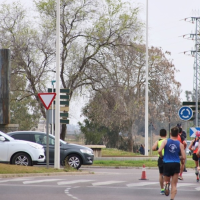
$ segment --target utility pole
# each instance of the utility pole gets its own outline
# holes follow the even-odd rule
[[[195,124],[197,128],[198,126],[198,91],[200,91],[200,80],[199,82],[200,74],[200,17],[193,17],[189,18],[186,18],[185,21],[188,21],[196,25],[194,35],[193,33],[189,34],[189,37],[186,37],[187,35],[182,36],[187,39],[191,39],[191,40],[195,41],[195,50],[191,50],[191,55],[195,58],[194,61],[194,67],[193,86],[193,96],[195,96]],[[183,53],[186,54],[186,52]]]

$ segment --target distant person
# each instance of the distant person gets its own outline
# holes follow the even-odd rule
[[[163,157],[159,157],[161,156],[158,154],[159,158],[158,156],[158,163],[159,175],[159,179],[161,190],[160,194],[164,195],[165,194],[164,189],[164,184],[163,169]],[[161,129],[160,132],[160,139],[156,141],[152,147],[152,150],[155,151],[159,149],[163,141],[166,140],[167,135],[167,131],[165,129]],[[164,156],[164,148],[162,151],[162,156]]]
[[[171,180],[171,200],[174,200],[175,196],[177,192],[177,186],[178,178],[180,171],[180,159],[179,155],[181,154],[182,155],[182,159],[184,160],[186,156],[185,157],[185,152],[183,144],[178,140],[179,131],[178,127],[173,127],[171,130],[171,137],[163,141],[159,149],[158,150],[160,157],[163,157],[164,168],[163,172],[165,183],[165,195],[168,196],[169,196],[170,192],[170,178]],[[162,156],[162,151],[164,148],[164,156]]]
[[[200,131],[196,131],[195,135],[195,139],[192,140],[188,148],[189,150],[193,151],[193,154],[192,159],[193,159],[195,163],[195,167],[196,181],[199,182],[199,172],[198,168],[199,164],[199,158],[197,152],[198,152],[198,148],[200,135]]]
[[[187,140],[187,136],[186,132],[182,129],[182,137],[185,139],[183,140]],[[179,128],[182,128],[182,125],[181,124],[177,124],[178,129]]]
[[[179,131],[179,133],[177,139],[183,144],[184,148],[185,151],[187,144],[185,140],[185,138],[182,134],[182,129],[180,126],[179,128],[177,127]],[[185,159],[180,158],[182,159],[180,159],[181,163],[180,168],[180,173],[178,178],[179,180],[183,180],[183,178],[182,174],[184,170],[185,166]],[[183,155],[180,154],[179,156],[181,157]]]
[[[145,154],[145,150],[143,145],[141,143],[139,150],[140,154],[144,155]]]
[[[44,142],[43,138],[44,140],[43,136],[39,136],[39,141],[36,143],[43,144]]]
[[[183,129],[181,124],[177,124],[177,127],[182,129],[181,136],[183,141],[184,140],[186,143],[187,145],[187,135],[185,131]],[[186,168],[187,156],[185,160],[183,172],[187,172]],[[185,147],[185,151],[186,153],[186,149]]]

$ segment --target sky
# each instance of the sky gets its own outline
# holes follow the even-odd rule
[[[194,50],[194,41],[183,38],[183,35],[195,33],[195,24],[190,23],[188,22],[190,18],[198,15],[196,14],[200,14],[200,0],[148,0],[148,25],[149,23],[148,35],[149,47],[152,46],[161,47],[164,52],[167,51],[171,52],[171,56],[169,58],[173,60],[174,65],[179,72],[176,73],[176,80],[180,82],[182,91],[181,96],[182,101],[186,100],[185,95],[186,90],[193,91],[193,78],[194,72],[193,68],[194,64],[194,57],[191,57],[190,50]],[[139,5],[141,8],[140,18],[145,22],[146,18],[146,0],[130,0],[130,2]],[[187,55],[182,52],[188,51]],[[188,18],[187,22],[184,18]]]
[[[176,74],[176,80],[181,83],[181,100],[184,101],[186,100],[185,95],[186,90],[193,91],[193,75],[194,57],[191,57],[190,50],[194,50],[194,41],[183,38],[183,35],[195,33],[195,24],[190,23],[184,20],[188,18],[200,15],[200,0],[148,0],[148,22],[149,26],[148,31],[148,35],[149,47],[153,46],[162,48],[164,52],[167,51],[171,52],[171,56],[169,57],[173,62],[177,70],[180,70]],[[82,121],[84,119],[80,117],[80,113],[81,107],[78,107],[75,105],[80,104],[84,105],[84,103],[88,100],[83,98],[76,101],[72,102],[70,109],[74,113],[71,118],[70,123],[76,124],[78,121]],[[141,9],[139,17],[145,24],[146,16],[146,0],[122,0],[129,2],[135,6],[139,6]],[[31,0],[18,0],[23,4],[27,6],[31,6],[33,1]],[[15,0],[3,0],[7,3],[11,3]],[[184,54],[185,51],[189,51],[187,55]],[[4,1],[0,0],[0,3]],[[145,37],[145,31],[144,34]]]

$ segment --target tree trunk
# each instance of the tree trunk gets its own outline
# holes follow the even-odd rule
[[[128,132],[128,150],[129,152],[133,152],[133,143],[132,130],[132,125]]]
[[[65,140],[66,132],[67,128],[66,124],[62,124],[61,129],[60,139]]]

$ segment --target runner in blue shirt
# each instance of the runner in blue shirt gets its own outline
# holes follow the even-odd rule
[[[178,127],[173,127],[171,130],[171,137],[168,139],[163,141],[159,149],[157,150],[161,158],[162,156],[162,151],[164,148],[164,157],[163,155],[164,168],[163,172],[165,183],[165,195],[168,196],[170,192],[169,185],[170,187],[170,177],[171,179],[171,200],[174,200],[175,196],[177,192],[177,186],[178,178],[180,171],[180,159],[184,159],[185,161],[186,155],[185,157],[185,152],[183,144],[180,143],[177,139],[179,131]],[[181,153],[181,155],[179,158],[179,153]]]

